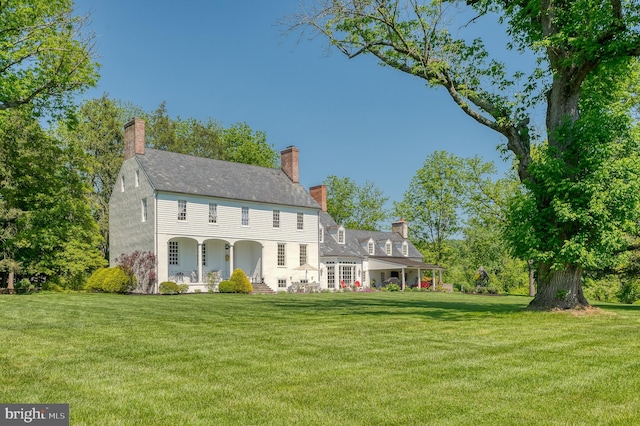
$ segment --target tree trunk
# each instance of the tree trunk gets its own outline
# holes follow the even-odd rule
[[[8,278],[8,283],[7,290],[9,294],[13,294],[15,293],[14,282],[14,271],[12,267],[11,267],[9,271]]]
[[[529,276],[529,296],[533,296],[532,297],[536,295],[535,279],[534,268],[534,264],[533,260],[530,259],[528,262]]]
[[[582,287],[582,268],[568,264],[563,270],[551,271],[548,264],[540,264],[538,268],[537,287],[537,291],[534,298],[530,303],[528,309],[537,310],[568,309],[578,309],[590,306],[583,294]]]

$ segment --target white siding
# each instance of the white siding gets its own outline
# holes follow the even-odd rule
[[[155,211],[154,191],[140,167],[135,158],[131,158],[123,163],[116,185],[113,189],[109,205],[110,247],[110,263],[113,267],[116,258],[123,254],[129,254],[136,250],[155,252],[155,244],[154,229],[156,216]],[[145,197],[147,201],[147,218],[145,222],[142,221],[142,201]],[[125,184],[124,191],[121,191],[122,176]],[[139,170],[139,177],[137,187],[135,175]]]

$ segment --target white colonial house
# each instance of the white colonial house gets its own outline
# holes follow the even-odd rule
[[[112,266],[120,255],[141,251],[153,252],[157,258],[156,272],[157,282],[170,281],[187,284],[190,291],[207,291],[210,276],[217,281],[228,278],[236,268],[242,269],[254,284],[265,283],[272,291],[297,289],[310,290],[351,288],[355,289],[381,285],[390,278],[395,278],[403,286],[418,283],[424,271],[441,271],[439,266],[422,263],[422,256],[409,240],[407,223],[402,220],[393,224],[391,232],[377,232],[346,229],[333,221],[326,211],[326,185],[313,186],[308,193],[299,183],[299,149],[291,146],[281,152],[281,170],[174,153],[145,147],[145,122],[136,118],[125,126],[125,158],[110,200],[110,262]]]
[[[319,261],[318,231],[320,206],[298,182],[298,148],[290,147],[281,152],[282,170],[209,159],[145,148],[144,120],[134,119],[125,126],[125,158],[110,200],[110,264],[114,264],[117,257],[137,251],[152,251],[157,257],[157,282],[172,281],[189,285],[189,291],[207,290],[207,279],[210,273],[222,279],[228,278],[235,268],[241,268],[254,283],[263,282],[274,290],[287,288],[291,283],[307,279],[316,281]],[[315,272],[296,268],[302,264],[313,265]]]

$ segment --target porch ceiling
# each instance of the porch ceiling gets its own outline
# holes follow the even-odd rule
[[[382,270],[398,268],[406,268],[432,270],[444,270],[444,268],[438,265],[426,263],[407,258],[395,257],[369,257],[369,270]]]

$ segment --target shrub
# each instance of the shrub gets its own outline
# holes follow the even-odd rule
[[[178,288],[179,293],[183,294],[188,292],[189,287],[188,284],[180,284],[179,283]]]
[[[95,271],[87,281],[84,288],[89,291],[101,291],[109,293],[126,293],[132,290],[132,285],[130,280],[126,273],[119,267],[112,268],[102,268]]]
[[[118,267],[110,268],[104,277],[104,280],[102,286],[102,290],[109,293],[126,293],[131,291],[134,287],[134,285],[131,281],[129,277],[122,269]]]
[[[392,283],[391,283],[383,287],[387,290],[386,291],[394,292],[392,291],[400,291],[401,289],[401,288],[398,284]]]
[[[221,293],[234,293],[235,291],[235,283],[229,280],[222,280],[218,285],[218,291]]]
[[[232,274],[229,280],[234,283],[234,288],[236,293],[242,293],[247,294],[253,291],[253,288],[248,278],[242,269],[236,268]]]
[[[85,290],[90,291],[102,291],[102,282],[103,284],[105,274],[107,274],[109,268],[100,268],[95,271],[89,278],[84,286]]]
[[[174,282],[170,281],[164,281],[166,282],[161,282],[159,285],[159,292],[162,294],[178,294],[180,290],[179,286]]]
[[[156,263],[156,255],[150,251],[146,252],[135,251],[130,254],[121,254],[116,260],[116,264],[126,273],[130,281],[131,291],[137,287],[140,292],[149,294],[153,292],[156,279],[155,269]]]
[[[20,280],[14,285],[14,287],[17,293],[28,293],[34,291],[35,287],[28,278],[24,278]]]
[[[630,304],[634,303],[640,299],[640,281],[633,279],[624,279],[620,284],[619,289],[616,294],[619,301],[623,303]]]

